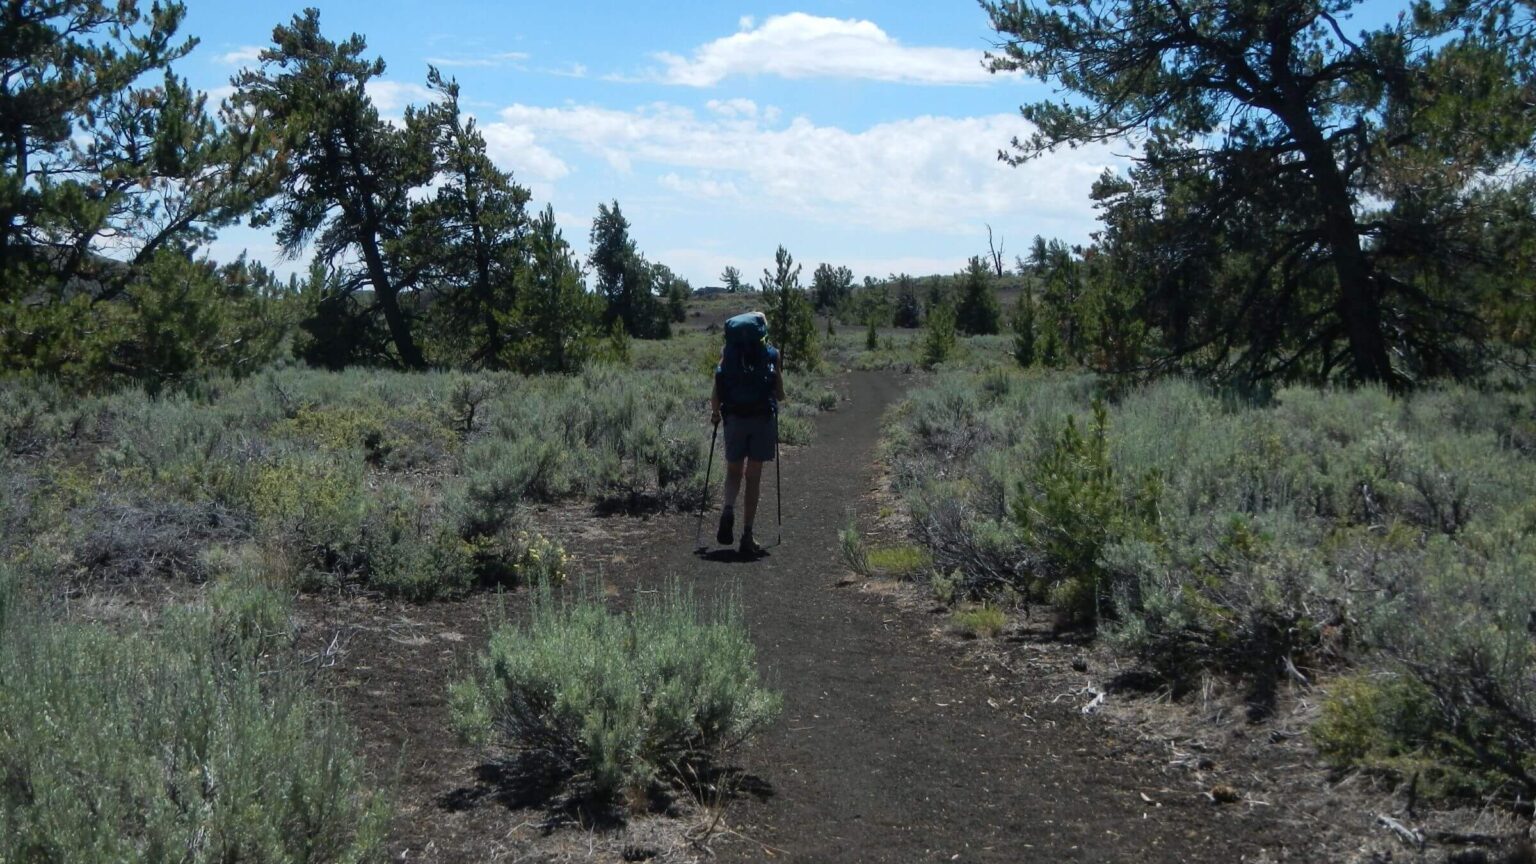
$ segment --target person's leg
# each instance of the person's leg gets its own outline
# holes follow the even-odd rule
[[[743,461],[727,462],[723,506],[717,533],[717,541],[725,546],[734,542],[734,512],[735,502],[740,488],[743,475]]]
[[[752,528],[760,498],[761,476],[764,465],[774,459],[775,419],[771,416],[756,417],[753,432],[750,438],[745,469],[746,491],[744,522],[741,538],[741,553],[754,554],[760,550],[752,536]]]
[[[724,489],[724,500],[723,507],[727,510],[733,510],[742,482],[744,471],[744,461],[727,462],[726,479]],[[754,505],[749,503],[747,507],[749,513]]]
[[[724,456],[726,463],[726,475],[723,505],[716,540],[723,545],[730,545],[734,540],[735,503],[740,489],[743,471],[743,463],[747,456],[750,429],[742,422],[744,418],[729,416],[724,419]]]
[[[759,501],[761,476],[763,463],[757,460],[749,460],[745,467],[745,493],[743,521],[743,534],[750,533]]]

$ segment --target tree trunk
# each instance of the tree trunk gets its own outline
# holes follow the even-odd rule
[[[481,306],[481,312],[486,332],[486,345],[480,350],[485,351],[485,365],[490,368],[501,368],[501,337],[499,325],[496,319],[495,298],[491,283],[491,279],[488,240],[481,222],[481,215],[475,194],[470,193],[470,184],[478,180],[465,172],[466,199],[472,231],[472,242],[475,253],[476,279],[475,290]]]
[[[16,175],[19,186],[17,192],[25,192],[29,167],[28,162],[27,138],[24,129],[18,120],[13,129],[11,137],[16,150]],[[9,261],[11,242],[18,210],[8,206],[0,215],[0,262]]]
[[[402,362],[407,368],[419,370],[427,368],[423,354],[415,344],[407,322],[398,302],[398,292],[390,281],[374,234],[370,227],[359,240],[371,281],[375,291],[375,300],[380,306]]]
[[[1334,159],[1333,153],[1308,111],[1303,107],[1285,118],[1311,171],[1318,204],[1323,214],[1323,238],[1328,247],[1338,283],[1338,296],[1334,306],[1348,340],[1354,373],[1360,381],[1387,384],[1395,387],[1400,382],[1392,367],[1387,345],[1383,315],[1373,267],[1360,244],[1359,230],[1346,184]]]

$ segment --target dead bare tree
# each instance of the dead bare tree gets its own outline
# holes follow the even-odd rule
[[[989,255],[992,261],[996,275],[1000,278],[1005,275],[1003,238],[999,236],[995,245],[993,241],[993,231],[989,223],[987,227],[988,235]]]

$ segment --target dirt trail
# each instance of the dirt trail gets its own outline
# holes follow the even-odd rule
[[[1215,806],[1144,743],[1116,741],[1106,725],[1076,713],[1084,698],[1059,679],[993,675],[938,628],[943,618],[899,607],[892,596],[849,585],[836,536],[850,508],[868,507],[881,414],[906,386],[894,373],[854,373],[845,380],[848,400],[818,419],[814,444],[783,455],[785,542],[757,561],[693,554],[695,519],[681,514],[645,519],[572,515],[565,538],[582,569],[599,569],[623,602],[676,576],[703,594],[733,590],[742,603],[767,682],[784,694],[785,714],[742,755],[741,764],[758,781],[725,811],[726,830],[713,838],[715,861],[825,862],[1211,862],[1317,860],[1297,853],[1311,827],[1283,821],[1265,806]],[[394,786],[398,804],[390,845],[392,859],[441,862],[593,860],[588,834],[537,829],[545,817],[538,799],[506,788],[480,752],[451,736],[444,682],[461,673],[485,641],[494,597],[423,605],[390,601],[303,599],[304,645],[322,659],[338,702],[359,729],[370,763]],[[600,843],[667,846],[668,817],[651,817]],[[769,473],[757,538],[771,543],[773,500]]]
[[[1178,788],[1152,766],[1120,759],[1118,745],[1097,725],[1076,716],[1076,698],[1059,703],[988,679],[979,669],[961,669],[962,652],[934,635],[934,620],[899,611],[879,597],[836,585],[845,576],[836,533],[873,484],[875,450],[882,411],[902,394],[903,380],[892,373],[853,373],[847,380],[849,401],[818,420],[815,444],[786,455],[783,465],[785,543],[755,562],[738,562],[723,554],[700,559],[691,552],[694,522],[678,516],[660,520],[630,574],[611,574],[642,585],[675,573],[705,591],[731,588],[740,596],[767,680],[784,694],[785,716],[745,754],[746,767],[773,788],[771,796],[739,802],[729,813],[730,824],[746,838],[717,847],[721,860],[785,860],[810,862],[1027,861],[1254,861],[1277,845],[1279,827],[1245,807],[1216,808],[1194,789]],[[772,542],[772,475],[768,475],[757,533],[760,542]]]

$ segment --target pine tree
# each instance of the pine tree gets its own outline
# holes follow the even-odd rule
[[[242,218],[268,190],[270,137],[247,117],[230,111],[216,123],[201,95],[171,69],[196,43],[176,36],[186,11],[180,2],[157,3],[145,12],[136,1],[51,0],[7,3],[0,10],[0,69],[5,70],[0,102],[0,367],[60,375],[74,383],[94,386],[125,378],[153,384],[183,377],[187,363],[223,364],[226,354],[172,346],[208,336],[210,320],[234,320],[246,315],[239,294],[218,291],[212,265],[197,260],[196,251],[218,228]],[[166,304],[176,295],[197,303],[234,306],[173,312]],[[98,253],[101,238],[111,238],[113,258]],[[177,290],[172,271],[186,275],[185,293]]]
[[[962,295],[956,314],[956,326],[960,332],[969,335],[992,335],[998,333],[1000,314],[996,295],[992,285],[992,275],[989,266],[978,256],[972,256],[963,277]]]
[[[1011,324],[1013,335],[1013,356],[1020,366],[1027,369],[1035,365],[1038,359],[1034,300],[1029,288],[1025,287],[1020,293],[1014,307]]]
[[[954,310],[947,304],[941,302],[930,311],[924,342],[922,360],[923,367],[931,369],[951,358],[955,349],[957,340]]]
[[[416,286],[399,253],[399,242],[407,231],[411,192],[426,185],[434,176],[430,143],[385,123],[365,90],[368,82],[385,72],[382,59],[365,60],[366,42],[357,34],[338,44],[322,36],[318,10],[311,8],[273,31],[273,46],[262,52],[260,68],[236,75],[235,105],[251,111],[281,132],[284,145],[278,162],[284,168],[279,195],[271,211],[278,224],[278,241],[292,254],[314,241],[318,258],[346,271],[339,285],[348,294],[368,286],[374,295],[370,304],[350,304],[358,314],[381,313],[398,365],[421,369],[427,364],[417,341],[406,300]],[[339,264],[354,256],[361,259],[361,267]]]
[[[800,286],[799,277],[802,269],[782,245],[775,252],[775,269],[771,272],[765,268],[760,281],[761,289],[769,303],[770,338],[784,353],[786,367],[813,369],[820,364],[820,356],[816,338],[813,309],[804,289]]]
[[[407,133],[430,148],[436,177],[434,197],[411,205],[409,229],[398,246],[405,271],[419,274],[420,292],[427,306],[424,323],[434,362],[470,368],[505,368],[511,360],[513,334],[502,323],[516,308],[521,269],[527,256],[529,191],[494,164],[486,153],[486,143],[473,118],[465,119],[460,110],[458,82],[444,79],[436,68],[429,68],[428,85],[440,97],[424,109],[408,108],[405,117]]]
[[[1489,253],[1491,224],[1515,222],[1536,231],[1536,213],[1528,183],[1508,184],[1509,168],[1536,156],[1536,31],[1529,3],[1516,0],[1424,0],[1405,13],[1348,36],[1342,28],[1358,0],[1237,0],[1183,4],[1107,0],[983,1],[1002,43],[986,62],[993,71],[1022,71],[1058,87],[1059,96],[1022,107],[1035,133],[1014,141],[1014,164],[1069,146],[1134,136],[1147,142],[1126,177],[1108,175],[1094,194],[1104,215],[1103,251],[1115,257],[1123,284],[1136,288],[1136,313],[1167,340],[1170,359],[1251,378],[1304,375],[1401,386],[1428,375],[1471,375],[1484,360],[1487,316],[1509,267]],[[1067,329],[1066,349],[1081,357],[1082,335]]]
[[[592,342],[597,324],[596,298],[586,292],[581,282],[579,265],[557,227],[552,206],[547,206],[533,222],[528,238],[529,264],[521,271],[516,314],[508,320],[506,329],[518,335],[513,345],[513,367],[524,372],[572,372],[583,366],[593,349]],[[621,325],[615,320],[613,333],[618,334],[618,342],[610,342],[611,352],[621,362],[628,363],[628,345]]]
[[[667,316],[654,295],[654,271],[639,252],[629,234],[630,224],[622,212],[616,199],[610,207],[602,203],[591,228],[589,262],[592,266],[597,290],[607,299],[604,322],[619,321],[629,336],[641,338],[663,338],[671,333]]]

